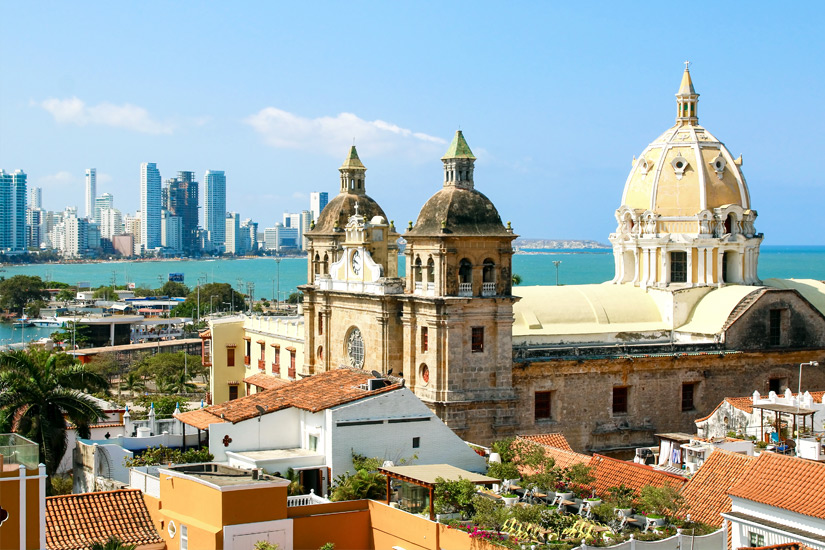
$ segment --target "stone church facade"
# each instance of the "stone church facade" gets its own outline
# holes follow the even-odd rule
[[[796,387],[798,363],[825,360],[825,284],[818,280],[758,280],[757,265],[762,235],[755,230],[756,215],[742,171],[742,161],[698,123],[698,96],[686,68],[677,94],[677,123],[648,146],[634,163],[615,214],[618,230],[610,235],[616,267],[614,280],[600,285],[512,287],[513,228],[504,225],[493,203],[475,188],[475,157],[460,130],[444,155],[442,185],[421,209],[418,217],[401,236],[380,206],[367,194],[366,169],[353,146],[340,169],[340,190],[307,234],[307,284],[303,286],[303,358],[297,362],[295,378],[343,367],[355,367],[403,379],[410,389],[463,439],[483,444],[514,434],[563,432],[575,449],[604,452],[652,444],[657,432],[692,431],[694,419],[708,412],[725,397]],[[825,373],[809,368],[802,389],[825,389]],[[405,239],[406,271],[398,274],[398,236]]]

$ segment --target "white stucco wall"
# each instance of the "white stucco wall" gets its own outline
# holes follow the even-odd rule
[[[736,497],[731,497],[732,512],[740,512],[754,517],[811,533],[820,536],[825,536],[825,519],[801,514]],[[733,549],[750,545],[748,533],[752,532],[764,535],[765,539],[764,544],[767,546],[800,541],[799,535],[784,535],[769,528],[762,528],[731,519]],[[801,542],[825,550],[825,545],[820,541],[804,540]],[[788,499],[799,498],[793,495],[787,495]]]
[[[210,424],[209,450],[214,456],[215,461],[222,462],[228,460],[225,451],[248,451],[274,449],[296,448],[301,447],[301,425],[300,410],[292,408],[261,415],[260,420],[256,417],[233,424],[227,423]],[[227,434],[231,440],[228,446],[224,446],[223,439]]]
[[[328,463],[332,468],[332,478],[345,472],[354,470],[351,458],[353,451],[368,457],[378,457],[398,463],[400,459],[409,459],[416,455],[415,464],[435,464],[444,463],[475,472],[486,472],[485,459],[478,455],[438,418],[407,388],[397,390],[337,407],[329,411],[331,451],[328,455]],[[429,418],[429,421],[407,422],[390,422],[410,418]],[[412,448],[414,436],[420,438],[420,448]],[[378,422],[358,425],[346,425],[347,422]]]

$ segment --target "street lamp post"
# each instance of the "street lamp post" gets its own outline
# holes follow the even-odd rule
[[[556,286],[560,285],[559,284],[559,265],[563,262],[559,260],[551,262],[554,264],[556,273]]]
[[[213,301],[215,297],[216,296],[212,295],[210,297],[210,317],[213,313]]]
[[[797,415],[800,410],[800,405],[802,396],[801,391],[801,386],[802,366],[816,367],[820,364],[816,361],[811,361],[804,363],[800,363],[799,370],[798,382],[797,403]],[[796,451],[796,455],[799,456],[800,433],[800,429],[797,425],[797,434]]]
[[[276,264],[277,282],[276,305],[276,316],[280,310],[279,304],[280,300],[280,266],[281,258],[276,256],[275,260]]]

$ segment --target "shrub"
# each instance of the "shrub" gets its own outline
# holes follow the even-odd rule
[[[441,514],[454,513],[458,512],[465,516],[470,512],[472,505],[472,500],[476,493],[476,485],[467,479],[460,479],[457,481],[449,481],[437,476],[434,491],[434,504],[435,512]]]

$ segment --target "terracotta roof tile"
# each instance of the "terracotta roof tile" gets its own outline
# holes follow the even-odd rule
[[[289,380],[284,379],[274,376],[262,373],[256,373],[245,378],[243,382],[248,383],[267,390],[287,385],[291,383]]]
[[[107,428],[122,427],[125,425],[121,422],[112,422],[114,423],[94,424],[88,427],[90,428]],[[67,425],[67,430],[76,430],[78,427],[73,424]]]
[[[155,529],[141,492],[136,489],[89,493],[50,497],[46,498],[46,543],[49,550],[85,550],[96,542],[106,541],[110,536],[115,535],[124,543],[141,545],[163,543],[163,540]]]
[[[731,504],[728,494],[730,488],[741,480],[756,461],[756,457],[731,452],[724,450],[715,450],[709,457],[685,486],[682,491],[691,519],[710,525],[721,527],[724,521],[720,514],[731,511]]]
[[[207,430],[210,424],[225,422],[220,417],[213,414],[206,409],[199,409],[182,413],[175,416],[184,423],[202,430]]]
[[[748,472],[730,491],[729,495],[825,520],[825,493],[821,489],[825,482],[825,464],[763,451]]]
[[[211,330],[207,329],[206,330],[199,332],[198,336],[203,339],[210,339],[211,337]]]
[[[569,468],[569,467],[579,463],[588,463],[592,458],[591,456],[574,452],[571,450],[567,450],[545,445],[541,445],[544,449],[546,455],[552,457],[555,461],[556,466],[563,468]],[[517,440],[527,441],[532,444],[538,444],[530,438],[522,436],[518,436]],[[525,471],[524,473],[529,473]]]
[[[564,435],[560,433],[549,433],[546,434],[519,435],[518,438],[535,442],[541,445],[569,451],[573,451]]]
[[[609,488],[623,485],[638,492],[643,487],[647,485],[660,486],[670,486],[678,489],[689,480],[684,477],[660,471],[649,466],[620,460],[597,454],[593,456],[590,465],[593,469],[592,473],[595,479],[592,485],[594,491],[599,495],[606,495]]]
[[[235,423],[258,416],[257,406],[264,407],[268,413],[292,407],[312,412],[317,412],[346,403],[398,389],[402,386],[396,383],[371,391],[359,387],[373,377],[370,373],[349,369],[337,369],[317,374],[279,387],[199,410],[230,422]],[[184,413],[178,416],[182,421],[193,426],[198,426],[186,416],[192,413]],[[201,416],[199,420],[205,420],[209,417]]]
[[[785,543],[768,546],[758,547],[740,547],[740,550],[807,550],[811,550],[811,547],[797,542],[792,542],[788,543]]]

